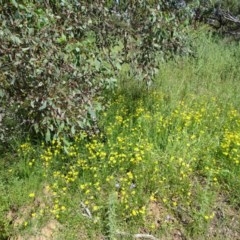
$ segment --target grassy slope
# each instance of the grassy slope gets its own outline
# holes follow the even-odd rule
[[[129,85],[123,77],[120,89],[114,96],[107,111],[100,116],[101,135],[89,138],[82,133],[65,150],[60,139],[49,146],[33,145],[27,142],[16,144],[14,152],[4,154],[0,168],[0,239],[9,236],[22,236],[22,239],[41,235],[48,239],[103,239],[105,235],[110,239],[132,239],[133,234],[140,233],[166,239],[239,239],[240,235],[238,231],[239,222],[240,170],[239,166],[240,154],[240,100],[238,96],[240,85],[239,63],[240,47],[215,41],[200,35],[196,44],[197,53],[196,58],[182,59],[162,64],[161,69],[150,91],[146,92],[135,84]]]

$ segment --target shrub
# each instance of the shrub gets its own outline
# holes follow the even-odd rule
[[[187,23],[188,8],[175,7],[167,1],[123,1],[122,5],[116,6],[115,1],[97,2],[83,1],[79,2],[70,0],[66,1],[14,1],[1,1],[1,19],[0,38],[1,43],[0,50],[0,68],[2,79],[0,83],[1,97],[3,103],[4,119],[3,124],[12,122],[12,130],[19,129],[20,133],[24,132],[44,137],[47,142],[59,136],[71,137],[80,129],[86,129],[90,131],[97,121],[97,112],[103,108],[101,99],[104,89],[113,89],[120,71],[126,72],[129,79],[133,77],[149,85],[158,68],[160,59],[170,57],[176,53],[185,54],[189,53],[189,49],[185,47],[186,37],[185,27]],[[9,138],[9,134],[5,132],[2,136]]]

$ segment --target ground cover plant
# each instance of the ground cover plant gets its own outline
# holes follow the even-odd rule
[[[83,131],[79,131],[68,145],[60,138],[53,140],[48,144],[43,141],[34,143],[30,140],[12,142],[12,152],[1,152],[0,177],[0,239],[89,239],[240,239],[239,229],[240,163],[240,136],[239,61],[240,45],[219,40],[202,30],[192,37],[197,40],[193,46],[196,50],[195,57],[177,58],[162,64],[151,88],[145,90],[139,81],[130,84],[124,72],[119,77],[119,86],[111,96],[105,110],[99,114],[99,132],[90,135]]]

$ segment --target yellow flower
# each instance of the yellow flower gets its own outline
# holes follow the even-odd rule
[[[210,219],[209,218],[209,216],[205,215],[204,218],[206,220]]]
[[[132,210],[132,216],[136,216],[138,212],[136,210]]]
[[[99,208],[99,207],[95,205],[94,207],[93,205],[93,211],[97,211]]]
[[[30,193],[29,196],[30,198],[34,198],[35,197],[35,193]]]
[[[65,206],[61,206],[61,210],[64,211],[66,210],[66,207]]]
[[[153,194],[150,196],[150,201],[156,201],[157,200]],[[164,198],[164,200],[165,200],[165,199]]]

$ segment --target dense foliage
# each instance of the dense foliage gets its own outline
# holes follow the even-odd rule
[[[22,133],[26,131],[44,136],[47,141],[59,135],[72,136],[76,130],[86,128],[90,129],[96,123],[96,112],[102,109],[102,102],[100,98],[102,91],[113,88],[122,70],[129,79],[133,77],[150,84],[153,76],[157,69],[159,60],[163,57],[168,57],[175,53],[187,54],[189,49],[185,47],[186,34],[184,27],[187,23],[188,9],[174,6],[167,1],[123,1],[119,6],[113,1],[94,1],[68,1],[1,1],[0,52],[0,90],[3,116],[1,133],[1,139],[5,140],[19,131]]]

